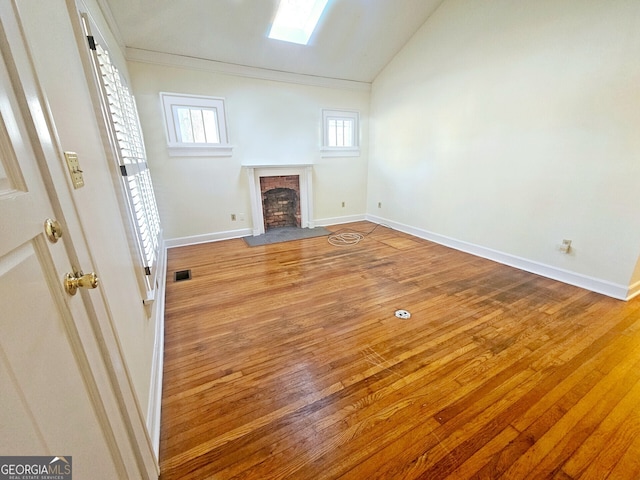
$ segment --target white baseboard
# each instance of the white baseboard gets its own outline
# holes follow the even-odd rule
[[[348,223],[362,221],[367,219],[363,213],[359,215],[354,215],[337,217],[320,219],[316,219],[313,223],[317,226],[328,226]]]
[[[631,300],[631,299],[636,297],[636,296],[640,295],[640,280],[629,287],[626,298],[626,300]]]
[[[372,215],[367,215],[366,219],[374,223],[383,224],[400,231],[464,252],[555,280],[582,288],[621,300],[628,300],[630,293],[629,287],[604,280],[587,276],[505,253],[413,227]],[[640,281],[635,287],[634,296],[640,294]]]
[[[253,231],[249,228],[236,230],[219,232],[169,239],[165,240],[166,248],[171,248],[204,243],[213,242],[253,235]]]
[[[167,266],[166,262],[167,256],[166,247],[163,243],[159,249],[160,254],[158,259],[157,272],[157,282],[155,295],[155,299],[152,306],[151,317],[155,322],[154,344],[151,371],[149,400],[147,410],[147,428],[157,460],[159,461],[159,453],[161,418],[162,385],[163,377],[164,345],[165,294],[166,286],[166,272]]]

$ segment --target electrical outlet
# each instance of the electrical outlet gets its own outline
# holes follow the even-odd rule
[[[378,202],[378,208],[382,208],[382,202]]]
[[[236,214],[231,214],[231,219],[232,221],[236,221]]]
[[[345,205],[345,201],[342,201],[342,206],[344,209]]]
[[[562,242],[563,243],[559,246],[559,250],[564,253],[567,254],[569,254],[571,250],[571,245],[572,241],[567,239],[563,239]]]

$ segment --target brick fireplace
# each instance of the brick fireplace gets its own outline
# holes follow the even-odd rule
[[[254,236],[265,233],[268,229],[286,226],[290,226],[302,228],[314,228],[312,217],[312,164],[280,165],[247,164],[243,165],[247,172],[249,181],[251,200],[253,231]]]
[[[265,232],[272,228],[285,227],[300,227],[301,223],[300,204],[300,196],[299,175],[290,175],[286,176],[272,176],[260,178],[260,184]]]

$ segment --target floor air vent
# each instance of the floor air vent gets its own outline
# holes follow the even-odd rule
[[[174,282],[189,280],[191,279],[191,271],[190,269],[188,270],[183,270],[174,272]]]

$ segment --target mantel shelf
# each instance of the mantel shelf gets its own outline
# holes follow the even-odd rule
[[[242,164],[242,167],[247,168],[292,168],[311,167],[315,164],[311,163],[298,163],[276,164],[249,163],[245,164]]]

